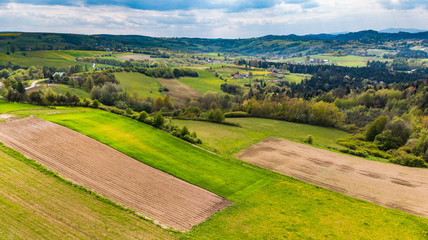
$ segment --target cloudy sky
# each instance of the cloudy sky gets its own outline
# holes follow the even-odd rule
[[[54,32],[92,34],[133,34],[164,37],[242,38],[257,37],[271,34],[275,35],[348,32],[370,29],[379,30],[389,28],[401,28],[428,29],[428,0],[210,0],[142,0],[138,1],[120,0],[0,0],[0,31]]]

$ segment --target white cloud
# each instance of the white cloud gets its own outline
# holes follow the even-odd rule
[[[271,34],[279,35],[288,34],[303,34],[327,32],[357,31],[365,29],[380,29],[393,27],[425,29],[428,21],[428,9],[421,7],[409,9],[392,9],[383,7],[383,0],[374,1],[370,0],[347,1],[331,0],[313,0],[316,7],[306,8],[297,3],[281,3],[269,8],[243,10],[239,12],[229,12],[224,9],[199,9],[162,11],[133,9],[119,6],[93,6],[77,5],[71,6],[22,4],[14,3],[3,4],[0,10],[0,31],[62,32],[73,33],[96,34],[102,33],[111,34],[135,34],[153,36],[165,36],[170,37],[177,36],[221,38],[239,38],[261,36]]]

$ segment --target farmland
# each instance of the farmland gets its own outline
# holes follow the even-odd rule
[[[84,56],[95,56],[103,54],[105,52],[91,51],[83,51],[61,50],[57,51],[34,51],[24,52],[17,52],[13,54],[8,55],[4,53],[0,53],[0,65],[6,65],[10,62],[16,65],[20,65],[21,67],[38,66],[49,66],[62,68],[66,68],[77,64],[74,61],[76,58]],[[88,67],[92,64],[88,63]]]
[[[116,73],[115,75],[118,80],[123,88],[130,94],[136,94],[141,97],[149,97],[154,98],[165,95],[158,91],[161,86],[161,84],[153,78],[140,73],[128,72],[122,72],[120,73]]]
[[[334,238],[370,238],[389,239],[399,235],[404,239],[421,238],[426,237],[427,220],[357,200],[283,176],[255,167],[250,168],[235,160],[226,160],[191,146],[162,132],[127,118],[98,111],[91,111],[83,113],[76,112],[72,113],[40,116],[45,119],[56,122],[85,134],[117,149],[128,155],[189,182],[213,192],[234,202],[235,204],[214,215],[206,222],[195,227],[186,235],[191,238],[233,238],[240,237],[257,238],[272,237],[281,238],[285,237],[305,239],[310,238],[323,238],[327,236]],[[406,228],[400,229],[389,223],[406,226]],[[105,136],[104,132],[109,132],[109,136]],[[314,222],[318,223],[315,227]]]
[[[152,224],[144,220],[103,198],[80,187],[62,179],[42,166],[7,147],[0,143],[0,200],[2,207],[0,214],[0,239],[85,239],[92,238],[115,239],[175,239],[176,235]]]
[[[335,129],[320,127],[303,124],[275,120],[255,118],[229,118],[227,121],[239,124],[241,127],[230,126],[207,122],[173,119],[173,123],[181,126],[187,126],[190,130],[198,132],[198,137],[202,139],[204,147],[226,156],[232,156],[242,150],[268,137],[278,137],[292,140],[293,141],[303,141],[310,134],[313,138],[313,144],[323,147],[333,147],[337,146],[336,139],[350,135]]]
[[[423,183],[428,181],[428,171],[424,169],[405,168],[390,164],[371,161],[367,161],[361,158],[353,157],[316,148],[310,146],[281,139],[273,138],[268,138],[239,153],[237,157],[243,160],[274,171],[350,196],[368,201],[383,206],[402,210],[406,212],[424,217],[428,217],[428,204],[424,201],[428,196],[428,190],[424,187]]]
[[[209,192],[166,174],[160,171],[138,162],[90,138],[55,124],[35,118],[26,118],[2,124],[0,131],[0,140],[9,146],[36,160],[51,169],[59,173],[72,181],[85,186],[135,210],[165,225],[181,230],[188,230],[194,225],[199,223],[216,211],[231,203]],[[88,154],[80,154],[84,151]]]
[[[185,102],[187,98],[193,99],[197,99],[197,98],[202,96],[203,95],[199,92],[175,79],[157,79],[157,80],[162,86],[167,88],[169,90],[165,93],[174,99],[174,100],[181,104]]]

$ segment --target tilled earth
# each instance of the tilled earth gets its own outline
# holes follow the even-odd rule
[[[127,206],[165,226],[180,230],[189,230],[192,226],[202,222],[213,213],[231,204],[231,202],[208,191],[179,179],[159,170],[151,167],[125,155],[116,150],[93,139],[67,128],[38,118],[30,117],[0,124],[0,142],[22,153],[28,157],[34,159],[48,168],[57,172],[62,176],[76,183],[84,186],[109,198],[123,205]]]
[[[291,177],[353,197],[365,200],[382,206],[401,210],[405,212],[428,218],[428,170],[372,161],[337,153],[303,144],[276,138],[269,138],[238,153],[237,158]]]

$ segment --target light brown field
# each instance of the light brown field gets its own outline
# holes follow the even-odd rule
[[[146,165],[86,136],[59,125],[36,118],[32,117],[0,124],[0,141],[51,169],[58,172],[62,176],[78,184],[82,185],[115,201],[131,208],[165,226],[172,227],[178,230],[189,230],[192,226],[202,222],[213,213],[231,204],[231,202],[203,189],[176,178],[166,173]]]
[[[132,60],[130,59],[137,60],[154,60],[148,55],[134,55],[130,54],[132,55],[116,55],[115,57],[120,59],[127,60]]]
[[[413,168],[373,161],[316,148],[311,146],[277,138],[268,138],[237,154],[238,158],[257,165],[333,191],[364,200],[386,207],[400,210],[424,217],[428,217],[428,169]]]
[[[202,96],[202,94],[194,89],[180,82],[176,79],[157,79],[157,80],[163,87],[167,87],[169,91],[165,93],[178,102],[178,103],[183,104],[187,98],[194,99],[196,99]]]

